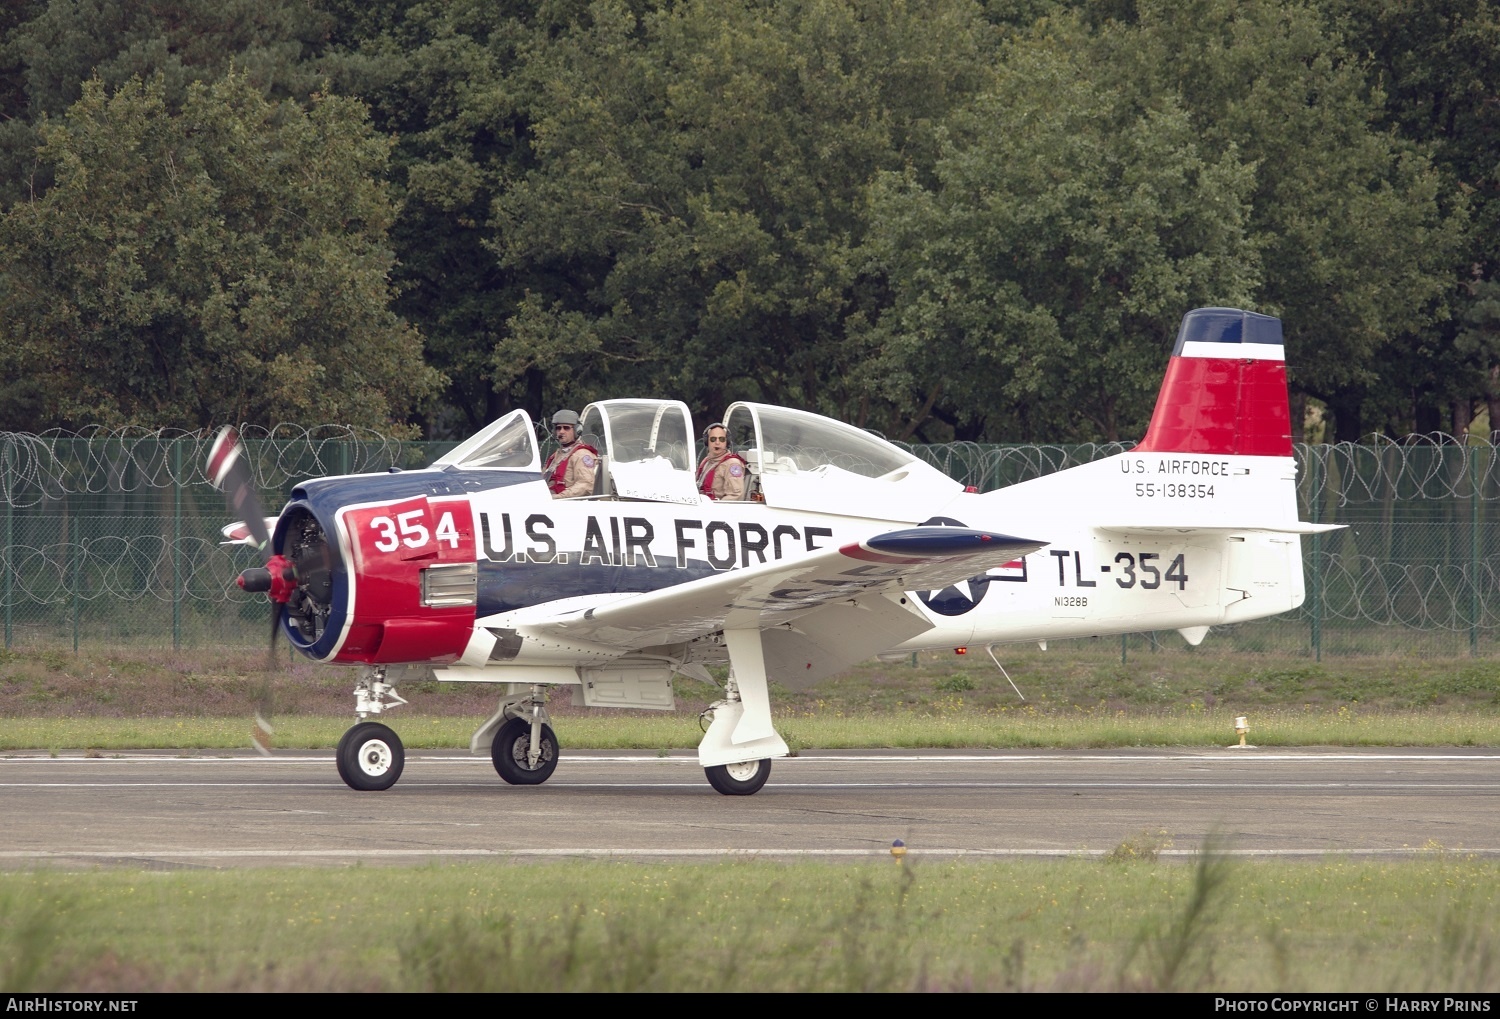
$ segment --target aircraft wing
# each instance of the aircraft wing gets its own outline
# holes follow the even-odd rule
[[[897,530],[788,561],[778,561],[715,575],[653,592],[621,597],[587,607],[540,606],[483,622],[522,627],[526,633],[631,650],[683,642],[727,629],[762,631],[768,676],[788,684],[809,683],[927,630],[933,624],[905,598],[904,591],[936,589],[1002,565],[1044,546],[1046,542],[957,527],[920,527]]]

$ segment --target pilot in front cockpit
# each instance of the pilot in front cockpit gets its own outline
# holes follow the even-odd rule
[[[598,453],[593,447],[581,441],[578,430],[580,418],[577,412],[570,410],[559,410],[552,417],[554,436],[560,447],[550,455],[541,472],[555,498],[568,498],[577,496],[590,495],[594,492]]]
[[[697,482],[700,493],[714,500],[741,500],[745,499],[746,471],[746,461],[738,454],[730,450],[725,425],[716,422],[705,429],[704,435],[707,451],[697,468]]]

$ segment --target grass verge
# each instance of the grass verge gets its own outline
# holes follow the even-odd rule
[[[747,862],[695,865],[650,865],[593,861],[329,870],[35,872],[0,874],[0,991],[312,990],[508,991],[1093,990],[1493,992],[1500,989],[1500,863],[1436,850],[1402,863],[1231,861],[1209,852],[1187,867],[1134,851],[1096,860],[846,864]]]
[[[1054,714],[1020,712],[977,714],[954,711],[936,715],[911,712],[845,715],[807,713],[776,717],[777,726],[794,752],[819,749],[924,748],[1094,748],[1162,746],[1211,747],[1235,744],[1234,716],[1222,711],[1140,714],[1097,712]],[[1249,741],[1258,746],[1500,746],[1500,717],[1472,712],[1404,712],[1374,715],[1304,709],[1267,709],[1250,717]],[[142,749],[212,750],[250,748],[250,718],[29,718],[0,718],[0,751],[83,749],[103,751]],[[651,714],[597,714],[556,716],[554,726],[565,749],[663,750],[695,748],[702,736],[696,717],[680,713]],[[385,717],[409,749],[465,748],[482,718],[393,713]],[[281,749],[333,748],[353,720],[349,717],[290,716],[276,719],[274,745]]]

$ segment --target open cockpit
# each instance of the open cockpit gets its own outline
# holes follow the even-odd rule
[[[852,504],[875,516],[902,519],[915,499],[930,503],[934,485],[958,490],[961,486],[906,450],[856,426],[805,411],[758,403],[736,402],[721,419],[728,433],[731,449],[746,461],[745,501],[808,511],[847,512]],[[652,399],[617,399],[590,403],[581,414],[580,438],[599,453],[593,493],[578,498],[659,502],[694,505],[703,501],[694,476],[704,451],[689,410],[681,401]],[[434,463],[435,468],[463,471],[475,470],[540,471],[541,449],[531,417],[518,409],[496,421]]]

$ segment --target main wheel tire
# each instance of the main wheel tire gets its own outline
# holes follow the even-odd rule
[[[340,776],[349,787],[360,791],[378,791],[388,789],[396,783],[404,769],[404,746],[394,731],[380,723],[365,722],[354,726],[346,732],[340,741],[336,756]]]
[[[537,785],[549,780],[557,765],[560,748],[554,733],[549,725],[544,724],[540,726],[541,754],[534,768],[529,765],[529,753],[531,746],[531,723],[523,718],[511,718],[502,724],[495,734],[491,749],[493,764],[500,777],[510,784],[525,785]]]
[[[724,795],[752,795],[763,787],[769,777],[772,762],[769,758],[726,765],[709,767],[704,770],[710,784],[715,790]]]

